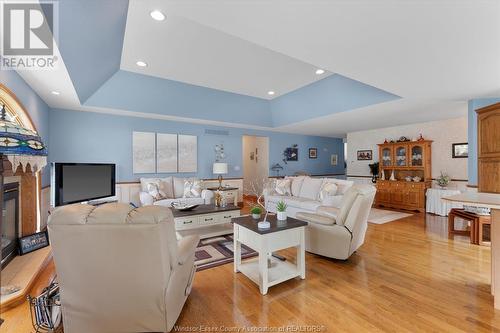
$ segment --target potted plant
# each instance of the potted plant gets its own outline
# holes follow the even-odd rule
[[[287,219],[286,208],[287,208],[287,204],[283,201],[279,201],[276,205],[277,214],[277,218],[278,220],[283,221]]]
[[[252,218],[257,219],[259,219],[261,215],[262,211],[262,208],[258,206],[253,206],[250,211],[252,215]]]
[[[445,189],[447,185],[448,185],[451,180],[451,179],[445,172],[441,171],[440,175],[436,180],[438,184],[441,188]]]

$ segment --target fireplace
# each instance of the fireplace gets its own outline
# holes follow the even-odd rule
[[[19,183],[15,182],[16,183],[10,183],[4,184],[3,205],[3,215],[1,229],[1,268],[3,269],[18,253],[19,223]]]

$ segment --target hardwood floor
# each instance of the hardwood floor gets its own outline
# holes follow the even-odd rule
[[[490,294],[490,248],[470,244],[467,237],[456,235],[452,241],[447,238],[447,223],[446,218],[422,214],[416,214],[407,218],[381,225],[369,224],[365,244],[347,261],[334,260],[310,254],[306,255],[306,280],[292,280],[270,288],[266,297],[260,294],[257,286],[241,274],[234,274],[232,265],[228,264],[196,273],[193,290],[177,323],[177,330],[193,329],[198,331],[224,327],[229,330],[234,327],[262,327],[275,328],[292,325],[309,326],[310,331],[315,329],[334,332],[500,332],[500,312],[493,309],[493,300]],[[0,332],[31,332],[26,307],[18,307],[0,315],[6,321],[0,328]],[[44,286],[55,267],[50,264],[39,286]],[[293,261],[293,251],[285,251],[281,253]]]

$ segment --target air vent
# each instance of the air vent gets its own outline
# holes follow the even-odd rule
[[[229,131],[225,130],[221,130],[205,129],[205,134],[210,135],[214,135],[227,136],[229,135]]]

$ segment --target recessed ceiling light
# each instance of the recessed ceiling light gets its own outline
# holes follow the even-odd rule
[[[325,70],[321,69],[317,69],[315,73],[318,75],[324,74],[325,72]]]
[[[146,67],[147,65],[148,64],[142,61],[137,61],[136,64],[137,66],[142,67]]]
[[[50,92],[54,95],[60,95],[60,92],[56,91],[52,91]]]
[[[268,95],[273,95],[276,93],[273,91],[268,91]]]
[[[155,10],[150,13],[150,14],[153,19],[159,21],[163,21],[165,19],[165,15],[161,12],[159,10]]]

